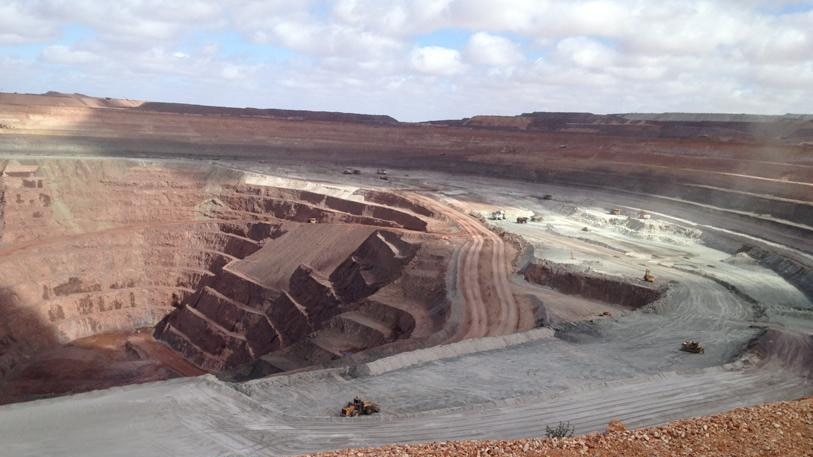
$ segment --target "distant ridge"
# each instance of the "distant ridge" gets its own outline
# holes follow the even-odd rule
[[[672,113],[633,113],[615,114],[615,116],[622,117],[631,120],[658,121],[663,122],[747,122],[751,123],[762,122],[791,121],[809,121],[813,120],[813,114],[798,114],[770,115],[741,114],[725,113],[689,113],[676,112]]]
[[[328,121],[335,122],[349,122],[369,124],[389,125],[398,124],[398,120],[386,115],[373,115],[336,112],[276,109],[238,108],[176,103],[154,102],[145,102],[137,109],[148,111],[188,114],[234,116],[267,117],[295,120]]]

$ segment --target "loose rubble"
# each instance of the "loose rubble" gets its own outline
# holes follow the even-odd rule
[[[678,421],[654,428],[627,430],[619,420],[609,422],[606,433],[559,439],[531,439],[504,441],[489,440],[485,441],[436,442],[417,445],[394,445],[371,449],[350,449],[310,455],[306,457],[351,457],[390,456],[394,457],[501,456],[573,457],[577,456],[614,457],[733,456],[760,456],[792,457],[813,456],[813,397],[805,399],[737,409],[718,415]]]

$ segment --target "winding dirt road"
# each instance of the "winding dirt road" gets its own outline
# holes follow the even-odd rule
[[[461,229],[461,235],[466,238],[459,251],[456,266],[457,277],[456,286],[462,297],[462,319],[453,340],[510,334],[521,329],[521,311],[512,293],[509,280],[511,273],[510,259],[507,258],[505,243],[500,237],[472,217],[426,196],[410,193],[407,197],[417,200],[437,213],[446,217]]]

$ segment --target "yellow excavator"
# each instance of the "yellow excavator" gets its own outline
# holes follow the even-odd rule
[[[369,415],[380,412],[379,406],[374,402],[361,399],[357,397],[352,401],[347,403],[346,406],[341,409],[340,414],[343,417],[355,417],[361,415]]]
[[[643,279],[644,281],[652,283],[655,281],[655,277],[654,276],[648,268],[645,272]]]

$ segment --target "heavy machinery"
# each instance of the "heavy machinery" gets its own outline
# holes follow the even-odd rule
[[[353,417],[361,415],[369,415],[380,412],[379,406],[375,403],[371,401],[363,400],[357,397],[355,397],[352,401],[347,403],[346,406],[341,409],[340,415],[343,417]]]
[[[376,173],[379,175],[385,175],[387,174],[387,170],[382,168],[378,169],[377,169]]]
[[[361,170],[353,168],[346,168],[343,170],[343,174],[352,175],[357,175],[361,173]]]
[[[506,218],[506,214],[504,210],[498,210],[491,213],[491,219],[494,220],[505,220]]]
[[[550,200],[554,197],[550,194],[546,194],[541,198],[544,200]]]
[[[309,218],[307,222],[310,224],[316,224],[318,222],[316,218]]]
[[[530,217],[530,221],[533,222],[540,222],[544,219],[542,215],[533,215]]]
[[[687,340],[682,343],[681,348],[682,351],[686,352],[699,354],[704,352],[704,347],[698,342],[694,340]]]
[[[652,283],[655,281],[655,277],[654,276],[648,268],[645,272],[643,279],[644,281]]]
[[[613,208],[610,210],[610,214],[615,215],[621,215],[622,210],[621,209],[616,207],[617,208]]]
[[[522,216],[516,218],[516,223],[520,224],[524,224],[528,223],[528,217],[522,217]]]

